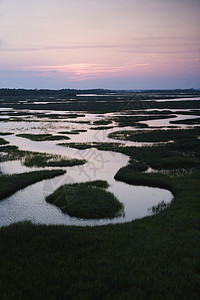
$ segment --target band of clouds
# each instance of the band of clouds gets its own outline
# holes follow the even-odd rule
[[[146,53],[150,52],[157,53],[184,53],[198,51],[200,48],[200,42],[197,38],[188,37],[187,39],[183,38],[159,38],[161,37],[151,38],[146,38],[134,39],[132,43],[126,44],[120,43],[122,44],[85,44],[55,45],[57,46],[51,45],[46,46],[34,45],[29,47],[25,46],[6,46],[6,43],[0,38],[0,52],[20,52],[27,51],[25,52],[40,51],[65,50],[74,50],[89,49],[93,50],[98,49],[110,49],[122,51],[127,51],[133,53]]]
[[[32,72],[39,72],[42,76],[47,74],[49,73],[53,73],[62,76],[64,76],[69,80],[75,81],[80,80],[87,80],[97,78],[113,77],[120,76],[128,72],[132,72],[133,70],[137,68],[149,67],[152,65],[149,63],[145,63],[131,64],[114,66],[106,64],[93,64],[80,63],[76,64],[69,64],[49,66],[33,66],[23,67],[22,70],[24,70]]]

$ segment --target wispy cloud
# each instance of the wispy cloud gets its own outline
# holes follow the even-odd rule
[[[24,46],[16,45],[5,46],[0,48],[0,52],[30,52],[39,51],[70,50],[95,49],[114,49],[122,51],[126,51],[132,53],[184,53],[191,52],[193,48],[196,52],[198,47],[200,49],[200,42],[197,38],[193,37],[182,38],[180,37],[161,37],[148,37],[134,38],[131,42],[130,40],[125,42],[122,41],[118,43],[93,43],[89,44],[85,43],[77,44],[64,44],[48,45],[43,44],[43,45]]]
[[[134,66],[137,67],[142,67],[151,66],[151,64],[149,63],[143,63],[139,64],[135,64]]]
[[[93,45],[65,45],[51,46],[47,46],[29,47],[9,47],[1,48],[0,51],[9,52],[23,52],[23,51],[27,52],[32,51],[39,51],[58,50],[65,50],[70,49],[68,50],[81,49],[100,49],[113,48],[117,48],[120,46],[116,45],[102,44],[100,45],[97,44]]]
[[[121,75],[127,72],[130,72],[139,67],[147,67],[152,65],[150,63],[132,64],[128,64],[120,66],[113,66],[105,64],[95,64],[79,63],[77,64],[66,64],[62,65],[44,66],[32,66],[24,67],[23,70],[27,70],[33,72],[41,72],[39,73],[43,75],[52,74],[56,74],[59,76],[63,76],[72,81],[81,80],[85,80],[99,78],[103,78],[112,76],[113,77]]]

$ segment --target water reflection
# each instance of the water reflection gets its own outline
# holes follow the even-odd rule
[[[25,220],[30,220],[38,224],[54,224],[77,225],[82,226],[91,225],[89,226],[112,224],[131,221],[134,219],[143,217],[151,214],[148,209],[162,200],[170,202],[172,198],[172,194],[168,191],[161,189],[138,186],[133,186],[120,182],[115,181],[113,178],[113,174],[119,166],[116,161],[112,171],[109,166],[101,170],[94,175],[93,170],[85,168],[84,172],[77,167],[67,168],[67,174],[48,180],[44,180],[19,191],[10,197],[0,203],[0,226],[8,225],[14,222]],[[49,204],[45,201],[45,197],[51,193],[60,186],[67,183],[82,182],[90,180],[91,175],[93,180],[102,179],[106,180],[110,183],[109,191],[115,194],[115,195],[120,201],[124,203],[125,216],[112,219],[92,220],[83,220],[71,217],[61,212],[56,206]],[[13,167],[15,167],[19,173],[29,170],[27,167],[21,166],[19,162],[10,162],[3,165],[3,171],[7,173],[13,173]],[[34,168],[36,171],[38,168]]]
[[[127,222],[136,218],[140,218],[151,214],[148,209],[162,201],[169,202],[172,200],[172,194],[168,191],[163,189],[129,185],[124,183],[115,181],[114,176],[121,167],[127,165],[129,158],[122,154],[109,151],[100,151],[94,148],[83,150],[79,150],[56,145],[57,141],[36,142],[23,138],[14,135],[6,136],[6,140],[12,145],[18,146],[21,150],[25,150],[62,155],[70,158],[87,159],[86,165],[63,168],[68,172],[66,174],[49,180],[45,180],[30,186],[16,193],[5,200],[0,202],[0,226],[7,225],[16,221],[29,220],[41,224],[54,224],[77,225],[83,226],[88,225],[92,226],[113,223]],[[62,212],[53,205],[46,203],[45,196],[51,193],[61,185],[66,183],[81,182],[98,179],[107,180],[110,185],[109,189],[120,201],[124,203],[125,211],[125,216],[112,219],[113,220],[82,220],[70,217]],[[119,130],[125,130],[134,129],[131,126],[122,128],[116,127],[112,129],[102,130],[96,131],[90,130],[90,124],[84,124],[76,123],[76,121],[88,121],[92,122],[101,119],[105,117],[117,115],[117,113],[111,113],[103,115],[91,114],[86,114],[73,120],[64,121],[38,122],[2,122],[1,131],[20,133],[50,133],[55,134],[59,131],[78,129],[84,129],[88,131],[79,134],[70,136],[70,142],[116,142],[123,143],[130,146],[140,146],[150,144],[108,139],[108,133]],[[43,169],[44,168],[28,168],[22,165],[20,161],[8,161],[0,164],[1,170],[4,174],[20,173]],[[170,119],[146,121],[140,123],[147,123],[151,126],[168,126]],[[178,115],[176,119],[183,118],[194,117],[189,115]]]

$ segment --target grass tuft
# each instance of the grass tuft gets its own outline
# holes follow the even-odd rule
[[[83,183],[79,183],[71,184],[64,185],[59,188],[52,194],[46,198],[46,201],[59,207],[62,212],[66,213],[71,216],[79,218],[91,219],[113,218],[123,214],[123,204],[119,202],[115,196],[111,193],[105,190],[108,186],[108,183],[106,181],[102,181],[98,180],[100,181],[95,181]]]

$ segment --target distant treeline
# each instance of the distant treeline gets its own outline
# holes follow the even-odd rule
[[[27,96],[31,97],[32,96],[74,96],[78,94],[95,94],[100,95],[106,93],[135,93],[150,94],[148,93],[157,94],[181,94],[196,95],[200,94],[200,89],[185,89],[163,90],[120,90],[98,89],[88,89],[84,90],[74,89],[62,89],[58,90],[44,89],[15,89],[4,88],[0,89],[0,96]]]
[[[191,88],[189,89],[168,89],[170,90],[166,89],[167,90],[161,89],[143,90],[117,90],[117,92],[135,93],[150,94],[165,94],[169,95],[170,94],[174,94],[195,95],[199,95],[200,93],[200,88],[198,89]]]
[[[4,89],[0,89],[0,96],[61,96],[75,96],[75,95],[80,93],[80,94],[84,93],[89,94],[102,94],[110,92],[110,90],[100,89],[90,89],[86,90],[70,89],[50,90],[52,89],[14,89],[2,88]]]

